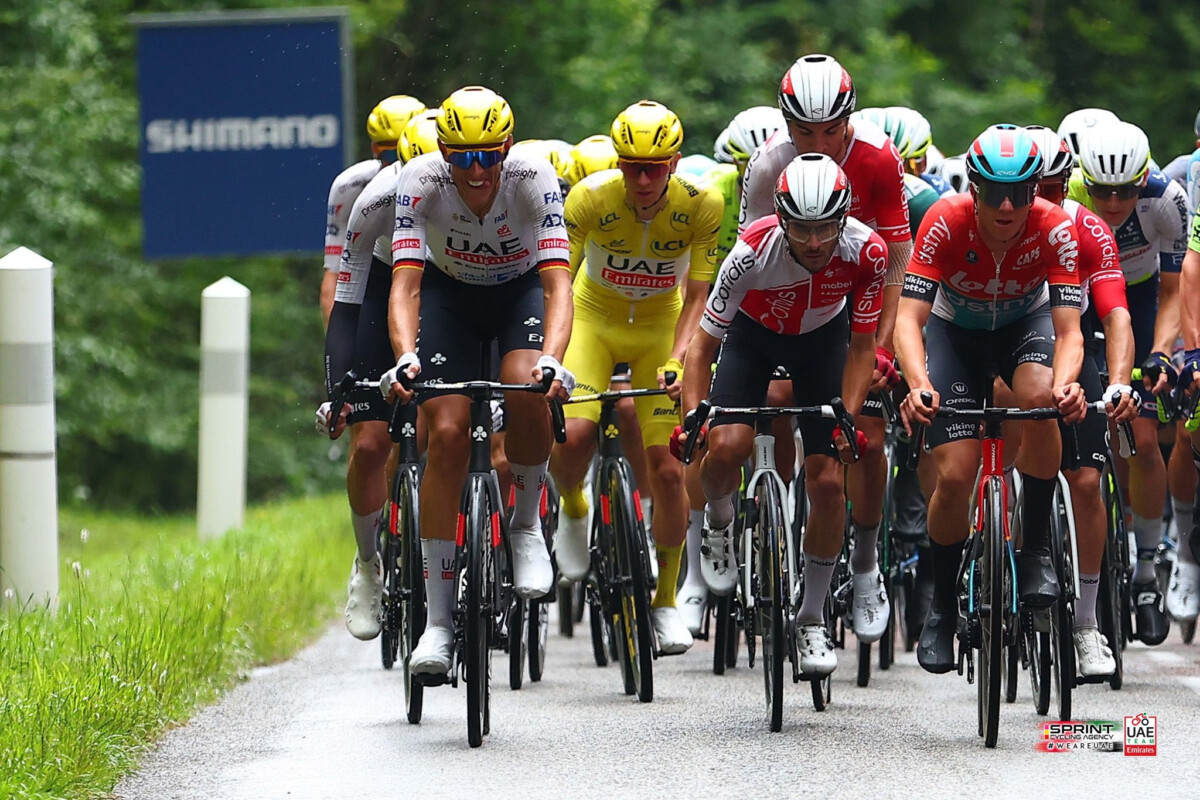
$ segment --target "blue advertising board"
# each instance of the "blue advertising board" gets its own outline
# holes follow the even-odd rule
[[[347,164],[353,148],[349,111],[352,107],[352,60],[345,9],[136,15],[130,19],[137,29],[142,185],[143,250],[145,258],[319,252],[323,249],[326,203],[330,183]]]

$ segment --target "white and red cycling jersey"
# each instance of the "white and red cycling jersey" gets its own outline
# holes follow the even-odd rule
[[[1063,202],[1063,207],[1074,223],[1079,241],[1079,274],[1082,297],[1081,312],[1086,311],[1091,301],[1095,303],[1098,316],[1103,319],[1115,308],[1128,308],[1125,290],[1125,282],[1119,261],[1116,240],[1109,226],[1097,215],[1078,202],[1068,199]]]
[[[864,121],[854,125],[854,132],[840,165],[850,182],[852,198],[848,214],[878,232],[886,243],[904,243],[912,240],[904,182],[904,170],[897,150],[886,133],[879,128]],[[739,222],[739,233],[743,233],[751,222],[774,212],[774,193],[778,176],[799,153],[786,127],[780,129],[753,153],[747,165],[744,177]]]
[[[394,228],[395,190],[402,164],[397,161],[380,171],[361,192],[354,202],[347,221],[335,299],[340,303],[362,304],[373,259],[377,258],[385,264],[390,264],[391,235]]]
[[[849,301],[851,333],[874,333],[881,313],[883,288],[887,262],[887,246],[881,236],[854,218],[848,218],[829,264],[818,273],[811,273],[792,258],[784,231],[774,215],[756,220],[747,228],[723,262],[704,310],[700,325],[707,334],[719,338],[723,336],[739,312],[775,333],[787,335],[804,334],[819,328],[841,313]]]
[[[424,269],[427,259],[453,279],[473,285],[498,285],[509,281],[533,269],[569,268],[569,244],[563,217],[563,201],[554,167],[547,161],[509,155],[503,163],[497,195],[485,218],[478,218],[466,205],[452,181],[450,166],[436,151],[413,159],[400,171],[396,187],[395,223],[391,246],[394,268]]]
[[[382,162],[377,159],[369,159],[357,163],[340,173],[331,184],[327,206],[327,225],[325,237],[324,266],[325,271],[338,272],[340,268],[347,223],[353,204],[359,195],[370,182],[383,168]]]

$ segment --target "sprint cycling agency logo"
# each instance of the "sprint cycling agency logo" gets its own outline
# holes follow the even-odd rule
[[[1104,752],[1123,753],[1127,756],[1157,756],[1157,717],[1142,713],[1134,716],[1125,716],[1122,722],[1111,720],[1053,721],[1042,723],[1040,741],[1033,747],[1037,752],[1058,753],[1084,750]]]

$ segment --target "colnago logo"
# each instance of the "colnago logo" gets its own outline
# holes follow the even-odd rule
[[[155,119],[146,124],[147,151],[151,154],[159,154],[190,151],[201,152],[256,150],[324,149],[337,146],[340,140],[341,124],[336,115],[327,115],[278,117],[274,116],[195,119]]]

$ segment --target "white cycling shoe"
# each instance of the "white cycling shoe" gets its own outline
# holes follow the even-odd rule
[[[694,641],[677,608],[673,607],[653,607],[651,611],[652,624],[656,634],[660,655],[676,655],[684,653],[693,645]]]
[[[444,675],[450,671],[453,642],[453,631],[448,627],[432,626],[426,628],[410,656],[409,671],[414,674]]]
[[[886,629],[890,614],[890,605],[881,572],[876,568],[870,572],[860,575],[853,575],[853,630],[858,640],[870,644],[881,639]]]
[[[1177,558],[1174,563],[1166,597],[1166,610],[1176,621],[1188,621],[1195,620],[1200,612],[1200,565],[1182,562]]]
[[[799,625],[797,632],[801,674],[807,676],[826,676],[832,674],[837,666],[837,657],[824,623],[808,623]]]
[[[682,620],[693,637],[699,634],[702,628],[708,591],[707,586],[702,583],[685,582],[678,592],[677,604]]]
[[[512,555],[513,588],[517,595],[524,599],[534,599],[544,596],[550,592],[553,582],[553,568],[543,535],[540,529],[527,530],[516,528],[509,528],[509,542]]]
[[[347,629],[356,638],[362,640],[370,640],[377,637],[381,630],[381,593],[383,581],[381,557],[377,552],[370,562],[364,562],[356,555],[348,588],[348,597],[344,612]]]
[[[712,530],[706,516],[701,539],[701,574],[710,591],[717,596],[726,596],[733,591],[737,583],[738,571],[733,539],[733,522],[720,529]]]
[[[1081,675],[1085,677],[1112,675],[1116,669],[1116,665],[1111,648],[1108,645],[1107,639],[1099,632],[1097,627],[1088,626],[1075,629],[1072,635],[1078,667]]]
[[[589,517],[575,519],[563,513],[559,516],[557,529],[554,536],[554,557],[561,576],[571,581],[580,581],[586,577],[590,568],[589,538],[590,526]]]

